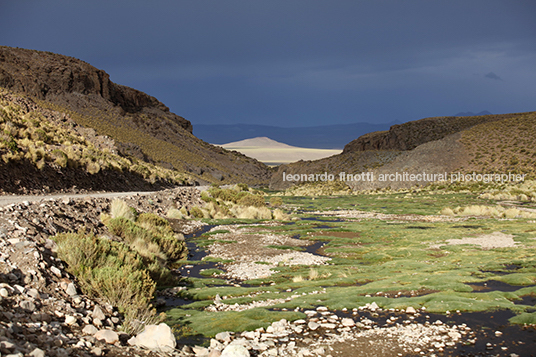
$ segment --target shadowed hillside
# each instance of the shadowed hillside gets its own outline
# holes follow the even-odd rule
[[[348,143],[344,148],[344,152],[375,150],[410,150],[424,143],[440,139],[463,130],[482,123],[500,120],[514,116],[516,114],[504,114],[500,115],[490,115],[466,117],[440,117],[426,118],[401,124],[394,125],[387,131],[373,132],[362,136]]]
[[[269,169],[257,161],[236,152],[232,153],[204,142],[192,135],[192,126],[189,121],[173,113],[155,98],[137,90],[116,84],[110,81],[107,73],[77,59],[52,53],[6,47],[0,47],[0,86],[15,94],[27,95],[39,108],[51,110],[66,116],[80,126],[94,129],[97,135],[106,135],[112,139],[119,154],[124,157],[134,157],[140,160],[182,173],[184,177],[191,177],[190,182],[244,182],[250,184],[259,184],[266,183],[269,177]]]
[[[367,181],[346,182],[354,189],[373,189],[385,187],[400,188],[426,184],[429,180],[415,181],[387,181],[379,182],[377,178],[381,175],[397,173],[418,174],[425,172],[429,174],[440,174],[456,172],[467,173],[511,173],[526,174],[526,177],[534,177],[536,162],[536,136],[534,132],[536,125],[536,112],[468,117],[429,118],[394,126],[388,131],[367,134],[349,143],[342,154],[321,160],[295,163],[279,167],[278,172],[273,175],[270,186],[275,189],[283,189],[292,186],[295,182],[282,181],[283,173],[300,174],[321,173],[328,172],[336,176],[341,172],[353,174],[371,171],[376,178],[375,182]]]

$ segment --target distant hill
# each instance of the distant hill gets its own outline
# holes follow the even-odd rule
[[[278,142],[267,137],[258,137],[254,138],[238,141],[229,143],[221,145],[222,147],[227,148],[243,148],[253,147],[276,148],[288,148],[292,149],[297,148],[284,143]]]
[[[344,148],[344,152],[372,150],[410,150],[424,143],[441,139],[451,134],[456,133],[473,126],[486,122],[501,120],[512,116],[512,114],[499,114],[497,115],[488,115],[465,117],[438,117],[426,118],[401,124],[394,125],[388,130],[368,133],[348,143]]]
[[[350,141],[366,133],[374,131],[387,130],[393,125],[399,123],[394,121],[390,123],[375,124],[367,123],[344,124],[304,127],[296,127],[286,128],[274,126],[245,124],[214,125],[196,124],[193,131],[196,136],[207,142],[215,144],[222,144],[258,137],[268,137],[274,140],[298,147],[325,149],[341,149]]]
[[[492,115],[492,113],[488,111],[485,110],[478,113],[468,112],[460,112],[454,115],[454,116],[458,117],[465,116],[479,116],[488,115]]]
[[[506,114],[465,117],[449,117],[427,118],[393,126],[390,130],[367,134],[349,143],[341,154],[315,161],[293,163],[279,167],[272,177],[270,185],[271,189],[282,189],[292,186],[292,182],[282,181],[282,173],[291,174],[330,173],[337,177],[340,172],[354,174],[371,171],[378,180],[380,174],[421,174],[425,172],[429,174],[462,173],[506,174],[510,173],[525,174],[527,178],[536,178],[536,112]],[[393,188],[409,187],[427,182],[393,181],[376,182],[360,181],[349,182],[350,186],[356,189],[374,189],[389,186]]]
[[[285,164],[302,160],[316,160],[340,154],[342,150],[329,149],[301,148],[278,142],[267,137],[258,137],[225,144],[220,146],[228,150],[235,150],[245,155],[256,159],[268,165],[274,165]]]

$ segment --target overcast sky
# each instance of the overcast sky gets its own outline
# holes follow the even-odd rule
[[[258,0],[90,1],[0,1],[0,44],[54,52],[79,58],[110,74],[112,81],[138,89],[156,97],[176,113],[197,124],[222,124],[245,123],[284,126],[309,126],[336,123],[409,121],[425,117],[452,115],[462,111],[502,113],[536,111],[536,0],[394,0],[388,1],[328,0]]]

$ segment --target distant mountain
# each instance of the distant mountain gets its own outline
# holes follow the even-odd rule
[[[295,148],[295,147],[288,145],[284,143],[278,142],[267,137],[258,137],[254,138],[238,141],[229,143],[221,145],[222,147],[227,148],[240,148],[253,147],[276,148]]]
[[[258,137],[220,145],[225,149],[239,152],[247,156],[271,166],[292,163],[292,162],[318,160],[340,154],[342,150],[332,149],[304,148],[292,146],[278,142],[267,137]]]
[[[216,125],[196,124],[194,128],[194,134],[201,139],[207,142],[215,144],[222,144],[258,137],[268,137],[276,141],[285,143],[289,145],[305,148],[330,149],[342,149],[347,143],[360,136],[370,132],[388,130],[392,125],[399,124],[399,122],[392,122],[390,123],[376,124],[366,123],[344,124],[319,126],[305,127],[296,127],[286,128],[273,126],[244,124]]]
[[[479,116],[488,115],[492,115],[492,113],[486,110],[480,112],[475,114],[476,113],[470,112],[460,112],[454,115],[454,116],[458,117],[465,116]]]

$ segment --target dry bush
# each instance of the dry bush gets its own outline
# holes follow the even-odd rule
[[[167,215],[168,218],[177,219],[183,219],[185,218],[181,211],[175,208],[172,208],[168,210]]]
[[[115,199],[111,202],[110,213],[112,218],[125,218],[133,222],[136,218],[136,210],[128,206],[128,204],[124,201],[119,199]]]
[[[284,220],[282,221],[290,220],[290,216],[279,209],[275,209],[273,212],[273,219],[276,220]]]

